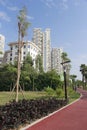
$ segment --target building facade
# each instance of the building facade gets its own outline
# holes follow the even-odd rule
[[[62,75],[63,71],[62,64],[61,66],[62,60],[62,58],[61,58],[63,50],[62,48],[52,48],[51,55],[51,68],[56,70],[56,72],[60,75]]]
[[[51,40],[50,33],[50,29],[49,28],[45,30],[44,35],[44,43],[43,47],[44,45],[43,50],[43,59],[44,71],[46,72],[51,70]]]
[[[21,49],[21,62],[23,62],[27,55],[28,55],[29,53],[32,58],[33,62],[34,62],[35,62],[35,60],[36,56],[38,55],[40,50],[38,46],[36,46],[33,42],[27,41],[27,43],[26,41]],[[4,60],[5,61],[8,63],[11,62],[13,65],[15,60],[16,61],[18,57],[18,42],[12,42],[10,43],[9,44],[10,50],[5,53],[7,54],[3,57],[5,57]],[[35,67],[35,63],[34,64]]]
[[[49,28],[47,29],[43,32],[41,29],[42,28],[35,28],[33,31],[33,38],[32,39],[35,44],[40,48],[40,53],[42,57],[43,64],[43,68],[46,73],[48,71],[51,70],[51,44],[50,29]]]
[[[0,34],[0,58],[2,58],[4,54],[4,49],[5,41],[5,37],[4,36]]]

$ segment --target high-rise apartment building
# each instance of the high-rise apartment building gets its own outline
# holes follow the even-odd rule
[[[63,50],[62,48],[52,48],[51,55],[51,65],[52,69],[55,69],[58,74],[61,75],[63,73],[63,69],[61,64],[62,62],[62,58],[61,58]]]
[[[4,36],[0,34],[0,65],[2,63],[4,54],[4,50],[5,38]]]
[[[40,52],[42,56],[43,54],[43,33],[41,29],[42,28],[34,28],[33,31],[33,38],[32,39],[33,43],[34,43],[40,48]]]
[[[42,31],[41,28],[35,28],[33,31],[33,39],[32,39],[35,44],[40,48],[40,53],[42,57],[43,61],[43,68],[45,72],[46,72],[50,70],[51,70],[51,42],[50,33],[50,29],[49,28],[45,30],[45,32]]]
[[[50,33],[50,29],[49,28],[45,30],[44,35],[44,39],[43,52],[43,59],[44,71],[46,72],[50,70],[51,70],[51,40]]]
[[[4,50],[5,38],[4,36],[0,34],[0,57],[3,57],[4,53]]]

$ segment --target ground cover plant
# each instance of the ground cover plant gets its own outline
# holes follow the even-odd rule
[[[55,90],[49,87],[45,88],[45,91],[24,92],[24,93],[26,100],[24,99],[21,98],[23,98],[21,94],[22,93],[19,93],[19,97],[21,100],[18,101],[20,102],[15,102],[14,99],[15,99],[15,95],[10,96],[10,103],[8,103],[6,104],[8,97],[9,96],[11,92],[1,92],[0,95],[0,125],[0,130],[7,130],[18,129],[18,127],[23,125],[31,123],[37,119],[41,118],[56,110],[57,110],[63,106],[67,104],[67,103],[64,99],[64,90],[60,88]],[[68,87],[68,93],[69,103],[77,99],[80,95],[70,87],[69,89]]]
[[[16,129],[20,126],[24,124],[30,123],[35,120],[47,115],[52,112],[67,104],[68,103],[64,100],[59,100],[55,98],[43,99],[44,98],[40,99],[36,99],[26,100],[24,99],[17,102],[13,101],[10,103],[3,106],[0,106],[0,130],[5,130]]]

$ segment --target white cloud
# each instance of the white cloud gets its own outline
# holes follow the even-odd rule
[[[56,5],[54,1],[55,0],[41,0],[41,2],[43,2],[46,6],[50,8],[55,7],[56,7]]]
[[[65,10],[69,9],[68,8],[68,0],[62,0],[60,4],[61,8]]]
[[[8,9],[12,11],[16,11],[19,10],[18,7],[14,6],[12,7],[7,7]]]
[[[10,17],[4,12],[0,12],[0,19],[2,19],[8,22],[10,22]]]
[[[74,0],[74,4],[75,6],[79,6],[80,5],[82,0]],[[84,0],[83,1],[84,3]]]
[[[35,18],[31,16],[27,16],[28,19],[33,20]]]
[[[9,1],[5,0],[6,1],[0,0],[0,4],[8,9],[12,11],[17,11],[18,9],[18,7],[10,5],[9,7]]]

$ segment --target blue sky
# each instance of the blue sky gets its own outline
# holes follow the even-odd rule
[[[71,70],[71,74],[75,74],[77,75],[79,79],[81,79],[81,75],[79,71],[80,68],[78,67],[82,64],[87,64],[87,0],[0,0],[0,33],[4,35],[6,39],[5,50],[9,49],[8,44],[9,42],[16,41],[17,39],[18,34],[17,23],[17,16],[19,12],[20,9],[24,6],[26,6],[28,11],[28,19],[31,23],[31,25],[28,30],[28,34],[26,37],[27,40],[31,40],[32,38],[33,27],[34,28],[42,28],[43,32],[45,29],[46,28],[50,28],[51,30],[51,46],[54,47],[59,47],[57,48],[63,47],[65,53],[66,51],[68,55],[68,56],[71,60],[72,69]]]

